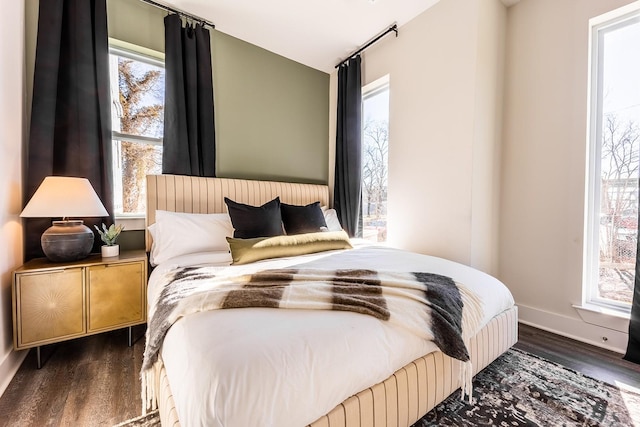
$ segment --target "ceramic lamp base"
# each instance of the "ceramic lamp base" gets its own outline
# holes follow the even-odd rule
[[[44,232],[41,237],[41,246],[46,257],[53,262],[66,262],[80,260],[86,258],[91,251],[94,240],[94,234],[88,227],[84,225],[82,220],[65,220],[63,221],[53,221],[53,225]]]

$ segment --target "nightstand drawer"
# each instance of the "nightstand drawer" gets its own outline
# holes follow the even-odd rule
[[[142,323],[145,319],[145,262],[140,262],[91,266],[87,268],[88,298],[88,331],[91,332]]]
[[[16,291],[18,302],[18,315],[21,320],[18,332],[18,348],[25,346],[30,347],[38,343],[46,342],[50,340],[61,340],[83,335],[86,332],[84,326],[83,299],[83,268],[69,268],[53,272],[24,274],[17,275]]]

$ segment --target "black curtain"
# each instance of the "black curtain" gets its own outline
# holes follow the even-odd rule
[[[361,204],[361,189],[362,173],[361,168],[362,146],[362,104],[361,81],[361,59],[359,55],[340,65],[338,72],[337,123],[334,197],[334,206],[343,227],[350,236],[360,236],[362,231]]]
[[[211,52],[209,31],[199,24],[194,26],[190,25],[183,27],[179,15],[173,14],[165,17],[165,93],[163,159],[162,171],[166,174],[176,174],[215,177],[215,136]]]
[[[637,239],[637,247],[635,273],[634,288],[629,329],[629,335],[627,349],[624,359],[636,363],[640,364],[640,230],[639,228]],[[639,224],[640,222],[640,209],[639,211]]]
[[[104,221],[113,222],[113,198],[109,76],[109,66],[106,5],[105,0],[40,0],[30,132],[26,169],[27,173],[24,198],[25,205],[47,175],[85,177],[90,181],[111,217],[107,218],[83,218],[87,226],[93,229],[93,225]],[[51,219],[26,219],[25,224],[25,259],[43,256],[40,243],[40,236],[51,224]],[[95,239],[93,251],[99,251],[100,239]]]

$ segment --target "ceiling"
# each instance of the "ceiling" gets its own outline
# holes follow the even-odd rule
[[[331,72],[337,63],[369,40],[394,23],[401,26],[438,2],[439,0],[253,0],[166,0],[161,3],[213,22],[220,31],[313,68],[326,72]]]
[[[217,30],[313,68],[330,73],[335,65],[368,41],[395,23],[402,26],[441,0],[159,0],[160,3],[205,19],[215,24]],[[521,0],[500,0],[508,8]]]

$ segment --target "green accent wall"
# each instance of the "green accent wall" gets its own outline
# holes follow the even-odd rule
[[[164,10],[150,5],[138,0],[107,0],[108,36],[136,45],[164,53],[164,27],[163,20],[166,13]]]
[[[210,30],[212,34],[212,52],[217,154],[217,176],[224,177],[316,183],[328,184],[329,128],[329,75],[215,30]],[[164,53],[164,21],[165,11],[137,0],[107,0],[109,37]],[[38,12],[38,0],[26,0],[25,47],[27,79],[27,108],[29,112],[32,91]]]
[[[220,176],[236,178],[250,178],[322,183],[328,183],[328,171],[329,75],[290,60],[217,31],[213,41],[214,58],[213,62],[216,114],[216,130],[219,138],[218,151],[218,170]]]
[[[327,184],[328,180],[329,124],[329,75],[218,31],[211,29],[217,154],[217,175],[221,177],[278,180]],[[129,43],[164,52],[164,11],[137,0],[108,0],[109,36]]]

